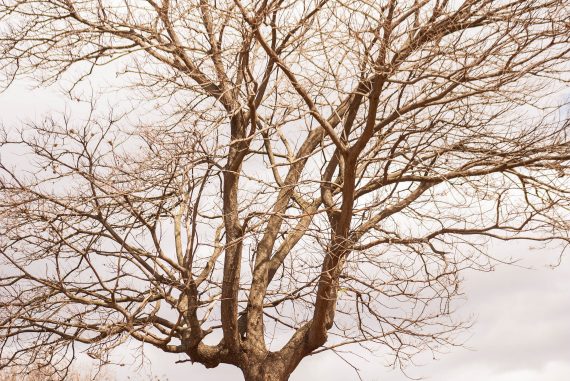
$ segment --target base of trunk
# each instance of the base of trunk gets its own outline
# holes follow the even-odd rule
[[[252,366],[245,369],[241,369],[244,375],[245,381],[287,381],[291,373],[286,371],[284,364],[272,364],[251,364]]]

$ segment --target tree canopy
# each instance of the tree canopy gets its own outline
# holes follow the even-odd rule
[[[568,83],[570,44],[569,0],[352,0],[259,0],[0,0],[0,66],[6,86],[22,78],[33,78],[43,84],[63,84],[71,94],[104,66],[118,67],[116,85],[129,88],[138,105],[129,110],[110,107],[101,112],[93,103],[86,118],[55,113],[24,128],[3,128],[0,151],[0,366],[48,367],[56,374],[65,374],[78,345],[103,363],[112,350],[131,338],[214,368],[222,362],[240,367],[246,380],[285,380],[306,355],[357,344],[373,350],[389,350],[395,363],[403,363],[416,353],[448,344],[461,323],[453,319],[451,304],[460,291],[462,269],[489,269],[496,261],[485,251],[489,240],[529,240],[564,246],[569,242],[570,172],[570,130],[561,89]],[[22,152],[26,165],[8,159],[13,150]]]

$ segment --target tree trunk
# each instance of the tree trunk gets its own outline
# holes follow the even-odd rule
[[[287,369],[284,363],[279,361],[259,361],[259,362],[247,364],[242,370],[245,380],[246,381],[288,381],[291,371]]]
[[[287,381],[289,378],[289,374],[284,373],[271,368],[260,369],[257,366],[255,370],[250,369],[246,371],[243,371],[245,381]]]

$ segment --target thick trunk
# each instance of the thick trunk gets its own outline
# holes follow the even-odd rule
[[[284,362],[280,361],[276,361],[266,360],[247,364],[247,366],[242,368],[242,371],[244,375],[245,381],[287,381],[292,371],[287,368]]]
[[[279,369],[275,369],[272,367],[257,367],[257,366],[252,369],[248,369],[243,371],[245,381],[287,381],[291,375]]]

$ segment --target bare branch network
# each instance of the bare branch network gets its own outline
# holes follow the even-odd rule
[[[78,349],[105,363],[111,350],[133,339],[212,367],[224,362],[239,367],[247,380],[286,380],[305,356],[351,344],[389,351],[395,364],[403,363],[416,353],[448,344],[461,324],[450,317],[452,300],[460,293],[460,271],[467,268],[488,269],[496,262],[485,253],[486,243],[493,239],[568,244],[570,131],[560,91],[567,81],[570,51],[569,0],[356,0],[352,1],[278,0],[0,0],[0,63],[6,87],[19,78],[32,76],[44,83],[65,83],[71,93],[104,65],[120,65],[124,77],[117,82],[157,109],[160,117],[132,119],[131,112],[99,112],[95,106],[86,119],[54,115],[27,127],[5,129],[0,142],[0,367],[40,367],[63,377]],[[21,152],[28,162],[15,165],[9,152]]]

